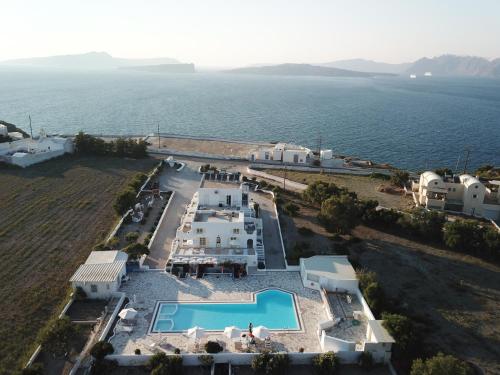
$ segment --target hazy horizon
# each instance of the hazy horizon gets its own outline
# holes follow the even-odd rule
[[[320,63],[338,60],[360,58],[389,63],[401,63],[414,61],[422,57],[430,57],[448,54],[481,56],[490,59],[500,57],[500,44],[495,36],[500,35],[498,16],[500,12],[500,2],[489,0],[476,2],[443,0],[439,2],[424,0],[417,3],[388,0],[383,2],[358,0],[349,2],[320,0],[312,3],[304,0],[286,1],[281,0],[246,2],[236,1],[228,3],[221,0],[207,2],[192,0],[181,2],[151,0],[147,2],[110,0],[104,3],[94,0],[83,2],[56,0],[41,2],[29,0],[25,2],[5,2],[2,6],[2,39],[0,51],[0,61],[13,59],[86,53],[92,51],[104,51],[119,58],[146,58],[169,57],[207,67],[229,67],[259,64],[298,63]]]

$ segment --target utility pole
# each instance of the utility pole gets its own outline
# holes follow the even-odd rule
[[[162,148],[161,147],[160,138],[160,123],[159,121],[157,125],[158,139],[158,149]]]
[[[31,139],[33,139],[33,135],[32,126],[31,117],[29,114],[29,123],[30,129]]]
[[[468,148],[466,148],[466,156],[464,165],[464,169],[463,174],[466,174],[467,167],[469,159],[470,151],[470,149]]]
[[[285,165],[283,172],[284,170],[283,181],[283,190],[286,191],[286,167]]]

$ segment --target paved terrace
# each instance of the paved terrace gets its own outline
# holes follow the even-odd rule
[[[304,288],[298,272],[270,272],[235,280],[228,276],[208,276],[202,279],[189,278],[179,279],[169,274],[161,272],[130,273],[131,280],[122,286],[120,290],[126,293],[132,301],[136,295],[136,303],[129,304],[139,311],[137,322],[132,332],[119,332],[110,340],[115,350],[115,354],[134,354],[134,350],[139,348],[143,354],[148,354],[153,352],[150,345],[154,343],[161,343],[160,347],[167,352],[173,352],[175,348],[179,348],[183,352],[188,352],[192,345],[192,341],[181,333],[148,333],[154,311],[156,301],[160,300],[237,302],[252,301],[252,293],[262,289],[273,287],[281,288],[297,294],[299,314],[303,324],[301,332],[277,332],[272,334],[273,348],[280,351],[298,352],[300,348],[304,348],[306,352],[315,352],[320,351],[319,340],[316,332],[318,323],[327,319],[319,292]],[[234,344],[220,333],[210,333],[203,340],[217,340],[222,343],[226,351],[234,351]]]

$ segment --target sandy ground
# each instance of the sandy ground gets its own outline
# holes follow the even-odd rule
[[[242,143],[219,140],[207,140],[167,137],[161,137],[161,149],[167,149],[182,152],[194,152],[206,154],[240,157],[248,157],[251,151],[259,147],[259,144]],[[158,137],[150,137],[148,140],[153,148],[158,148]]]
[[[362,266],[377,273],[382,286],[387,295],[406,310],[409,315],[426,324],[429,328],[425,334],[428,342],[446,351],[477,364],[489,374],[500,374],[500,311],[500,267],[473,257],[440,249],[368,228],[360,225],[353,231],[354,235],[365,240],[350,252]]]

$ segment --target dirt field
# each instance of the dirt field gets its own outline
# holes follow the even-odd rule
[[[65,157],[24,169],[0,169],[0,259],[2,266],[0,273],[0,347],[0,374],[11,372],[31,354],[38,331],[50,317],[59,312],[69,291],[69,278],[90,252],[93,245],[104,237],[116,221],[112,205],[115,195],[134,174],[150,170],[155,162],[151,159],[138,161],[114,158],[81,158]]]
[[[161,138],[161,148],[165,148],[182,152],[193,152],[195,149],[197,153],[241,157],[248,157],[251,151],[257,148],[259,146],[250,144],[233,142],[229,142],[217,140],[204,140],[181,138]],[[152,145],[152,147],[158,148],[158,139],[154,137],[147,138]]]
[[[356,192],[361,199],[374,199],[378,201],[381,206],[402,210],[408,210],[414,206],[412,198],[397,194],[390,194],[378,191],[378,188],[382,185],[387,186],[391,184],[388,181],[362,176],[342,174],[325,174],[294,171],[286,171],[286,177],[290,180],[306,184],[316,181],[332,182],[339,186],[344,187],[351,191]],[[282,177],[284,172],[280,170],[268,169],[264,172]]]
[[[351,252],[362,266],[377,273],[383,288],[390,298],[399,303],[409,314],[430,325],[430,331],[426,336],[429,343],[436,344],[448,352],[453,353],[478,365],[491,374],[500,374],[500,267],[485,262],[479,259],[421,244],[361,226],[354,229],[354,235],[365,240],[354,248]]]

